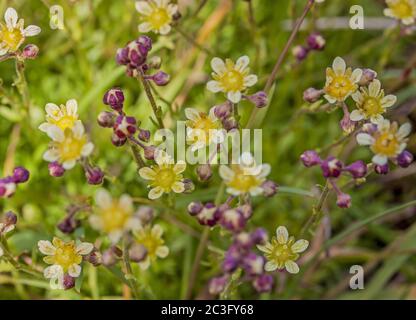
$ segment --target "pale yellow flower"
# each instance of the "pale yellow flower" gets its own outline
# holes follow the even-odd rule
[[[101,189],[96,192],[95,200],[97,207],[93,215],[90,216],[89,220],[92,227],[97,230],[107,233],[110,239],[113,243],[117,242],[125,232],[136,229],[140,227],[140,219],[134,215],[134,211],[133,202],[130,196],[124,193],[119,199],[114,199],[105,189]]]
[[[219,174],[227,186],[227,192],[236,196],[248,193],[254,196],[256,196],[264,192],[261,187],[262,183],[266,181],[266,176],[270,173],[271,169],[270,164],[265,164],[257,165],[254,160],[254,159],[250,153],[243,153],[238,164],[233,164],[229,167],[225,165],[221,165],[219,169]]]
[[[307,249],[309,242],[303,239],[295,241],[294,236],[289,236],[288,231],[285,226],[281,226],[276,229],[276,236],[272,238],[270,242],[268,242],[264,245],[257,245],[257,248],[263,252],[266,259],[268,261],[265,265],[265,270],[269,272],[275,271],[277,269],[281,270],[286,269],[290,273],[295,274],[299,272],[299,267],[295,261],[299,258],[299,253],[303,252]]]
[[[386,164],[389,158],[394,158],[406,149],[408,139],[406,137],[411,133],[411,127],[410,123],[406,123],[398,127],[397,122],[390,123],[390,120],[384,119],[377,124],[377,130],[370,134],[366,133],[359,133],[356,138],[358,143],[361,145],[366,145],[370,146],[371,151],[375,154],[372,159],[373,163],[381,166]]]
[[[357,109],[352,111],[349,118],[353,121],[359,121],[365,119],[370,119],[372,123],[376,123],[384,119],[383,118],[382,114],[386,112],[386,109],[394,105],[397,100],[396,96],[390,95],[385,96],[384,90],[381,88],[381,84],[379,80],[375,79],[369,84],[368,88],[363,87],[358,91],[352,94],[352,98],[356,103]]]
[[[207,89],[214,93],[221,92],[227,93],[227,99],[234,103],[238,103],[242,99],[242,94],[247,88],[255,85],[258,79],[256,75],[250,74],[250,69],[248,68],[249,62],[249,56],[242,56],[235,63],[231,60],[227,58],[225,62],[221,59],[216,57],[212,59],[211,66],[213,70],[212,77],[214,80],[207,82]]]
[[[216,117],[214,113],[215,107],[210,109],[209,113],[201,112],[193,108],[185,108],[185,114],[188,119],[186,123],[187,127],[187,142],[193,146],[190,147],[194,150],[208,146],[212,143],[218,142],[222,142],[223,131],[221,129],[221,124],[217,117]]]
[[[386,0],[386,5],[387,3],[388,8],[384,9],[384,15],[397,19],[402,21],[403,24],[408,25],[415,23],[416,13],[416,0]]]
[[[341,102],[348,98],[348,97],[358,89],[358,82],[360,81],[362,74],[362,69],[355,69],[353,72],[351,68],[346,68],[346,64],[344,60],[340,57],[336,57],[333,62],[332,68],[327,67],[326,72],[326,83],[324,88],[325,96],[324,96],[330,103]]]
[[[139,31],[145,33],[151,31],[164,35],[168,34],[171,30],[171,24],[174,16],[177,12],[178,8],[176,4],[172,4],[169,0],[151,0],[147,1],[136,1],[136,9],[141,15],[143,22],[138,26]]]
[[[156,165],[150,167],[144,167],[139,170],[139,174],[143,179],[151,181],[149,185],[150,189],[148,196],[151,200],[161,197],[165,193],[175,192],[176,193],[181,193],[185,191],[185,186],[183,182],[183,177],[182,173],[186,170],[186,163],[182,161],[179,161],[175,164],[171,158],[163,151],[157,151],[155,161]]]
[[[63,131],[57,126],[52,126],[48,129],[47,134],[53,140],[48,151],[45,152],[43,156],[44,160],[51,162],[59,162],[67,170],[68,170],[74,167],[77,161],[83,157],[87,157],[92,153],[94,146],[90,141],[89,143],[87,137],[85,134],[85,129],[80,121],[75,121],[73,128],[67,128]]]
[[[4,55],[8,53],[13,53],[17,51],[24,41],[26,37],[34,36],[40,33],[41,29],[37,26],[33,25],[29,25],[28,27],[24,28],[24,20],[18,18],[18,15],[15,9],[8,7],[4,15],[5,23],[6,24],[0,23],[0,56]]]
[[[66,129],[72,129],[74,126],[76,121],[79,121],[77,112],[78,108],[77,101],[74,99],[72,99],[67,101],[66,105],[57,106],[57,105],[52,103],[48,103],[45,107],[46,115],[46,122],[42,123],[39,127],[40,130],[47,133],[51,128],[51,127],[56,126],[63,131]]]
[[[148,225],[144,226],[138,229],[134,234],[136,243],[144,246],[147,251],[146,259],[138,264],[144,270],[148,268],[152,262],[153,262],[158,258],[165,258],[169,253],[169,248],[164,245],[164,241],[162,237],[163,233],[163,229],[157,224],[153,226]]]
[[[63,279],[65,274],[77,279],[81,273],[82,255],[88,255],[93,249],[93,244],[84,242],[76,245],[74,241],[65,242],[59,238],[55,237],[52,242],[43,240],[38,242],[38,247],[41,253],[45,255],[44,262],[51,265],[44,270],[44,274],[45,278],[50,279],[50,285],[52,289],[63,289]]]

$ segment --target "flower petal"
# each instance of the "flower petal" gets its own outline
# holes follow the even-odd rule
[[[57,265],[53,265],[46,268],[45,268],[43,273],[45,278],[48,279],[55,278],[59,276],[59,275],[63,275],[63,270],[61,266]]]
[[[280,226],[276,229],[276,233],[277,241],[281,244],[286,244],[288,240],[289,236],[288,234],[288,230],[284,226]]]
[[[382,155],[378,154],[373,156],[372,161],[374,164],[382,166],[386,164],[388,160],[387,156]]]
[[[241,92],[237,91],[233,92],[228,92],[227,96],[228,100],[229,100],[234,103],[238,103],[241,99]]]
[[[359,133],[356,137],[357,143],[361,145],[372,145],[374,142],[375,141],[373,137],[370,135],[366,133]]]
[[[408,136],[411,132],[411,124],[407,122],[407,123],[402,124],[399,129],[396,135],[399,139],[403,139]]]
[[[368,88],[369,90],[369,95],[373,97],[375,97],[379,94],[381,87],[381,83],[377,78],[370,83]]]
[[[186,163],[183,161],[178,161],[175,165],[173,169],[176,174],[179,174],[185,171],[186,167]]]
[[[226,182],[230,181],[234,178],[235,174],[233,170],[231,170],[228,166],[222,165],[219,168],[219,173],[221,178]]]
[[[96,194],[95,197],[95,201],[98,206],[105,209],[111,207],[113,201],[111,196],[107,190],[103,189],[99,189]]]
[[[197,110],[193,108],[186,108],[185,110],[185,114],[186,118],[192,121],[196,121],[200,119],[201,119],[200,112]]]
[[[150,168],[146,167],[144,167],[139,170],[139,174],[143,179],[148,180],[154,180],[156,176],[156,172]]]
[[[296,262],[290,260],[285,262],[285,267],[288,272],[292,274],[297,274],[299,271],[299,267],[296,263]]]
[[[355,109],[357,110],[353,110],[350,114],[350,120],[355,121],[359,121],[363,119],[364,119],[364,115],[362,111]]]
[[[52,125],[47,132],[46,132],[49,137],[53,140],[59,142],[63,142],[65,137],[64,134],[64,133],[60,128],[55,125]]]
[[[50,241],[43,240],[39,240],[41,241],[38,241],[38,247],[40,252],[45,255],[54,255],[56,251],[56,249]]]
[[[29,26],[25,28],[23,32],[24,36],[29,37],[37,35],[41,32],[41,28],[35,25],[29,25]]]
[[[277,264],[276,264],[272,261],[268,261],[265,265],[264,267],[265,271],[270,272],[274,271],[278,268]]]
[[[89,142],[83,146],[81,151],[81,155],[85,157],[87,157],[93,152],[94,148],[94,144],[90,142]]]
[[[6,10],[4,17],[7,27],[10,29],[14,28],[16,26],[18,19],[18,15],[15,9],[10,7]]]
[[[151,24],[147,22],[142,22],[144,23],[139,24],[138,28],[139,32],[144,33],[146,33],[152,30],[152,26]]]
[[[45,107],[45,112],[46,110],[47,115],[53,118],[56,118],[57,115],[60,111],[60,109],[56,104],[52,103],[47,103]]]
[[[147,1],[137,1],[135,4],[136,10],[140,13],[147,16],[152,14],[153,10]]]
[[[159,198],[163,195],[163,189],[160,187],[155,187],[150,190],[148,194],[148,198],[152,200]]]
[[[256,84],[258,80],[258,79],[257,75],[251,74],[253,75],[246,76],[244,79],[244,86],[246,87],[250,87]]]
[[[168,256],[169,252],[169,248],[166,246],[161,246],[159,247],[158,247],[156,251],[156,255],[161,258],[166,258],[164,257]]]
[[[392,106],[396,103],[397,99],[398,98],[394,95],[386,95],[381,101],[382,107],[384,108],[388,108]]]
[[[79,276],[81,272],[81,268],[80,265],[76,264],[72,264],[68,269],[68,273],[71,277],[75,278]]]
[[[77,114],[78,106],[77,101],[75,99],[71,99],[66,102],[66,107],[68,115],[75,115]]]
[[[246,69],[249,64],[250,61],[248,56],[242,56],[237,60],[235,65],[235,69],[241,72],[242,72]]]
[[[176,193],[183,193],[185,190],[185,186],[183,182],[178,181],[173,184],[171,188],[172,188],[172,190]]]
[[[57,151],[53,149],[49,149],[51,150],[47,150],[43,155],[43,159],[46,161],[51,162],[57,161],[59,159],[59,155]]]
[[[211,61],[211,67],[215,73],[221,76],[223,74],[227,71],[225,64],[223,60],[217,57],[214,57]]]
[[[345,72],[346,68],[346,64],[344,60],[340,57],[336,57],[333,62],[333,63],[332,67],[336,75],[343,75]]]
[[[215,93],[222,91],[224,91],[223,90],[219,82],[214,80],[212,80],[207,83],[207,89],[212,92]]]
[[[65,170],[69,170],[73,168],[76,164],[76,160],[66,160],[68,161],[64,161],[62,164],[62,165]]]
[[[295,253],[300,253],[306,250],[309,244],[309,242],[307,240],[301,239],[299,240],[298,240],[292,245],[291,250]]]
[[[161,35],[165,35],[169,33],[171,30],[171,26],[168,24],[163,25],[160,29],[159,27],[159,32]]]
[[[84,242],[83,242],[77,246],[76,249],[77,253],[81,255],[86,255],[90,253],[94,249],[94,245],[90,243]]]
[[[357,68],[357,69],[354,70],[351,76],[351,78],[352,82],[357,83],[360,81],[362,76],[363,72],[362,70]]]
[[[163,234],[163,230],[161,226],[159,224],[155,224],[152,228],[151,233],[154,238],[161,238]]]

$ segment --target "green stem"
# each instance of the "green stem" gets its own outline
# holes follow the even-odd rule
[[[131,288],[134,299],[139,299],[139,294],[137,284],[137,280],[135,277],[131,266],[129,253],[128,242],[126,238],[124,241],[123,258],[123,260],[125,268],[125,277],[129,284],[130,289]]]

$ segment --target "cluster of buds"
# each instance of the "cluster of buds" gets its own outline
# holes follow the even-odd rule
[[[340,177],[342,173],[346,173],[352,176],[353,179],[361,179],[365,177],[367,173],[367,165],[363,161],[359,160],[347,165],[335,157],[331,156],[325,159],[321,159],[317,152],[312,150],[308,150],[303,153],[300,158],[303,163],[305,167],[311,167],[319,165],[321,168],[323,176],[327,179],[332,186],[334,190],[337,194],[337,205],[342,208],[349,208],[351,204],[351,197],[347,194],[343,193],[337,185],[336,180]]]
[[[113,111],[104,111],[99,114],[97,119],[98,123],[101,127],[109,128],[113,128],[113,134],[111,140],[113,144],[118,147],[122,146],[129,140],[142,147],[145,151],[145,157],[148,159],[153,159],[155,149],[150,146],[145,146],[143,142],[149,142],[150,138],[150,131],[143,129],[139,127],[140,122],[133,117],[125,114],[123,109],[124,105],[124,92],[119,88],[112,88],[106,92],[103,98],[103,103],[111,108]],[[134,137],[137,132],[138,140]]]
[[[0,198],[4,198],[11,197],[15,192],[18,184],[27,182],[28,181],[30,174],[28,170],[23,167],[16,167],[14,170],[12,175],[5,177],[0,179]]]
[[[292,53],[296,60],[300,62],[307,58],[307,57],[311,51],[321,51],[325,48],[326,42],[322,35],[316,32],[311,34],[307,37],[306,44],[304,45],[300,45],[296,46],[292,49]]]
[[[66,216],[57,224],[57,228],[63,233],[66,234],[70,234],[74,232],[81,225],[81,221],[80,220],[76,218],[77,213],[90,208],[88,205],[84,206],[76,205],[70,205],[66,210]]]
[[[152,69],[159,69],[161,65],[161,61],[160,57],[147,58],[152,48],[152,40],[147,36],[142,35],[139,38],[128,43],[124,48],[118,49],[116,57],[116,60],[119,65],[125,65],[127,68],[126,72],[128,76],[137,77],[139,73],[147,80],[151,81],[158,86],[164,86],[169,83],[170,77],[168,74],[162,71],[158,71],[152,75],[146,75],[147,72]]]
[[[223,275],[211,279],[209,286],[209,292],[215,295],[219,294],[223,291],[233,272],[240,268],[240,269],[244,271],[243,280],[251,282],[255,290],[259,292],[267,292],[271,290],[273,285],[273,277],[264,271],[265,259],[264,257],[256,254],[252,249],[257,245],[266,243],[268,237],[266,232],[263,228],[259,228],[250,233],[244,232],[235,233],[234,236],[233,242],[226,252],[223,260],[222,267]]]

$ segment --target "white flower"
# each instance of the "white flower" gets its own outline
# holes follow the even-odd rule
[[[52,127],[57,126],[60,130],[71,129],[74,127],[76,121],[79,121],[77,112],[78,108],[77,101],[74,99],[72,99],[67,101],[66,105],[57,106],[57,105],[52,103],[48,103],[45,107],[46,115],[46,122],[42,123],[39,127],[40,130],[44,132],[48,132]]]
[[[6,11],[4,16],[5,24],[0,23],[0,56],[10,53],[16,52],[24,41],[26,37],[34,36],[40,33],[41,29],[37,26],[33,25],[29,25],[28,27],[24,28],[24,20],[18,18],[18,15],[15,9],[9,7]]]
[[[272,169],[269,164],[265,164],[257,165],[254,160],[253,156],[249,153],[243,153],[240,158],[238,164],[234,164],[229,167],[222,164],[219,169],[219,174],[227,186],[227,192],[235,196],[248,193],[254,196],[256,196],[264,192],[261,186]]]
[[[324,88],[325,96],[329,103],[342,102],[358,89],[358,82],[360,81],[362,74],[362,69],[355,69],[353,72],[351,68],[346,68],[346,64],[344,60],[340,57],[336,57],[333,62],[332,68],[327,67],[326,72],[326,83]]]
[[[50,279],[50,285],[52,289],[63,289],[63,279],[66,274],[76,279],[81,273],[82,256],[87,255],[93,250],[94,246],[90,243],[85,242],[75,245],[74,241],[65,242],[60,239],[55,237],[52,242],[43,240],[39,241],[38,244],[39,251],[46,256],[43,260],[46,264],[52,265],[44,269],[44,276],[46,279]]]
[[[125,231],[134,230],[140,227],[140,221],[138,217],[134,216],[134,209],[132,200],[130,196],[126,194],[122,195],[119,199],[113,199],[109,193],[103,189],[97,191],[95,197],[95,201],[98,208],[96,209],[94,214],[90,216],[89,220],[92,227],[97,230],[107,233],[111,241],[114,243],[118,242]]]
[[[388,8],[384,9],[384,15],[403,21],[401,22],[406,25],[410,25],[415,22],[416,12],[416,0],[386,0],[386,4],[388,5]]]
[[[56,161],[63,165],[66,170],[72,169],[81,157],[87,157],[92,153],[94,146],[91,142],[88,142],[84,127],[80,121],[75,121],[74,125],[72,129],[67,128],[63,131],[57,126],[52,126],[48,128],[47,135],[53,140],[48,151],[45,152],[43,156],[44,160],[51,162],[55,162]]]
[[[207,82],[207,89],[215,93],[219,92],[223,92],[227,94],[227,99],[234,103],[238,103],[241,100],[242,94],[248,87],[254,86],[257,82],[257,76],[253,74],[249,74],[250,70],[248,67],[249,63],[249,56],[241,56],[236,63],[227,58],[225,62],[221,59],[216,57],[212,59],[211,64],[213,71],[212,76],[214,80]]]
[[[268,242],[264,245],[258,245],[257,248],[264,253],[265,258],[269,261],[265,265],[265,270],[269,272],[275,271],[276,269],[283,270],[284,268],[290,273],[295,274],[299,272],[299,267],[295,261],[299,258],[299,253],[303,252],[307,249],[309,242],[303,239],[295,241],[293,236],[289,237],[288,230],[283,226],[279,226],[276,230],[276,236],[272,238],[270,242]]]
[[[400,126],[399,129],[397,122],[390,123],[390,120],[384,119],[377,124],[377,130],[371,134],[365,133],[359,133],[356,138],[359,145],[368,145],[374,154],[372,161],[374,164],[382,166],[388,162],[388,159],[393,159],[399,155],[406,147],[408,139],[406,137],[411,133],[411,127],[410,123],[406,123]]]
[[[143,23],[140,24],[138,28],[140,32],[146,33],[150,31],[164,35],[168,34],[171,30],[171,24],[173,20],[173,16],[177,13],[178,9],[177,5],[173,4],[168,0],[151,0],[147,1],[136,1],[136,9],[142,16]]]
[[[372,123],[376,124],[382,120],[383,120],[382,114],[386,112],[386,109],[394,105],[397,100],[396,96],[390,95],[385,96],[384,91],[381,87],[381,84],[379,80],[375,79],[369,84],[368,88],[363,87],[358,91],[352,94],[352,98],[356,103],[357,109],[352,111],[349,118],[353,121],[359,121],[365,119],[370,119]]]

